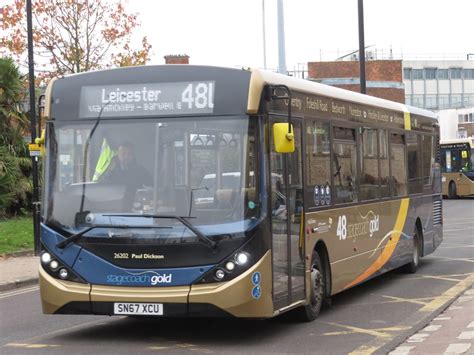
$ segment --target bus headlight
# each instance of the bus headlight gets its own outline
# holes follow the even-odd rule
[[[86,283],[81,277],[77,275],[65,265],[62,262],[62,261],[53,254],[46,250],[43,250],[40,257],[42,267],[44,271],[54,278],[69,281],[82,283]]]
[[[229,271],[233,271],[235,268],[235,263],[231,261],[229,261],[225,264],[225,268]]]
[[[237,264],[242,266],[248,263],[249,258],[248,254],[243,252],[239,252],[239,253],[235,255],[235,260]]]
[[[48,252],[44,252],[42,253],[40,258],[42,263],[44,264],[48,264],[51,261],[52,257],[51,259],[51,254],[48,253]]]
[[[49,268],[50,266],[51,270],[56,271],[58,269],[59,265],[59,264],[56,260],[52,260],[49,265]]]

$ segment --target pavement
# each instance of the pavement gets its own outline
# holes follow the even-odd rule
[[[38,282],[38,277],[39,257],[32,255],[32,252],[27,252],[25,253],[19,253],[14,255],[0,256],[0,292],[35,284]]]
[[[447,306],[447,308],[423,328],[408,338],[388,354],[393,355],[448,354],[474,354],[474,289],[473,285]],[[22,253],[11,256],[0,256],[0,292],[37,284],[38,280],[39,257]]]

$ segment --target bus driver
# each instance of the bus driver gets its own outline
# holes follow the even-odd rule
[[[120,144],[117,152],[117,156],[113,159],[110,166],[101,178],[102,181],[127,185],[128,187],[136,189],[144,186],[142,185],[151,186],[152,182],[152,179],[149,173],[145,168],[138,164],[135,158],[133,146],[130,142],[125,142]]]

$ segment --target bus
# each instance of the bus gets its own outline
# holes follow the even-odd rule
[[[47,88],[45,108],[44,179],[41,212],[40,292],[44,314],[86,314],[172,317],[219,317],[270,318],[289,311],[304,322],[314,320],[329,297],[397,267],[415,273],[422,257],[432,253],[442,242],[441,177],[437,148],[439,128],[431,112],[393,102],[266,71],[186,65],[167,65],[122,68],[71,75],[52,80]]]
[[[440,142],[442,177],[442,189],[443,195],[451,199],[459,197],[474,195],[474,138],[463,138],[444,140]]]

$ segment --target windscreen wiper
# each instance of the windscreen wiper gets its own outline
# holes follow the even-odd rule
[[[153,228],[162,229],[170,229],[170,227],[166,227],[153,225],[141,226],[120,225],[110,224],[99,224],[87,228],[75,234],[68,237],[64,240],[59,243],[55,246],[61,249],[78,239],[88,232],[94,229],[99,228],[106,228],[129,229],[149,229]]]
[[[217,246],[217,242],[214,241],[207,237],[203,234],[185,218],[194,218],[192,217],[187,217],[171,215],[166,215],[144,214],[104,214],[101,216],[108,217],[125,217],[146,218],[169,219],[175,219],[182,223],[185,227],[192,231],[198,238],[200,240],[210,247],[214,248]]]

